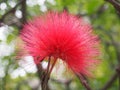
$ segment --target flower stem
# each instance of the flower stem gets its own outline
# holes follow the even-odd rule
[[[86,89],[87,90],[92,90],[84,76],[81,74],[79,75],[77,75],[80,80],[82,84]]]
[[[54,67],[57,60],[58,59],[54,59],[54,61],[50,69],[48,74],[50,75],[53,69],[53,67]]]
[[[50,69],[51,58],[49,56],[48,63],[47,70],[43,75],[41,82],[41,86],[42,90],[48,90],[46,86],[48,83],[50,76],[51,73],[56,62],[56,59],[54,59],[54,61]]]

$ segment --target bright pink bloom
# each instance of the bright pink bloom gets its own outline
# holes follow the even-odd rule
[[[28,52],[28,53],[34,57],[39,57],[39,59],[34,61],[37,63],[41,62],[45,57],[50,56],[54,57],[55,58],[59,58],[63,60],[74,73],[81,74],[79,73],[86,75],[90,74],[89,71],[94,64],[96,64],[96,60],[94,60],[98,55],[99,50],[98,49],[98,40],[97,36],[93,34],[92,29],[90,25],[84,22],[82,18],[78,18],[75,16],[71,15],[66,12],[60,13],[50,12],[42,16],[35,18],[35,20],[31,21],[26,24],[21,32],[21,37],[22,39],[25,43],[25,48]]]

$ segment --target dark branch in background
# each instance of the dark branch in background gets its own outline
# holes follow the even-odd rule
[[[79,17],[85,17],[86,16],[93,19],[99,18],[100,15],[105,12],[108,8],[107,8],[105,3],[103,3],[103,4],[99,6],[99,7],[94,13],[90,15],[87,13],[83,13],[83,14],[79,12],[76,16]]]
[[[116,81],[116,79],[117,79],[119,74],[117,72],[115,73],[114,74],[110,79],[101,90],[108,90],[106,89],[110,88],[114,81]],[[116,68],[116,70],[117,70],[117,69]]]
[[[115,68],[115,73],[110,77],[110,81],[109,79],[105,84],[102,89],[99,90],[108,90],[111,86],[117,79],[118,77],[119,79],[119,85],[120,83],[120,73],[119,74],[118,69],[120,71],[120,55],[119,46],[118,42],[114,42],[116,41],[114,40],[112,34],[108,35],[108,34],[109,33],[104,33],[109,36],[110,40],[111,38],[112,43],[111,44],[115,47],[117,59],[118,61],[117,69],[116,70]],[[102,4],[98,10],[97,10],[96,14],[94,14],[90,15],[89,17],[93,19],[97,19],[98,16],[102,14],[100,13],[102,13],[107,9],[109,9],[105,7],[105,4],[103,4],[103,6]],[[110,3],[114,6],[118,13],[119,16],[120,14],[120,2],[116,0],[104,0]],[[82,16],[88,16],[86,13],[85,15]],[[101,28],[99,29],[104,29],[102,28]],[[106,31],[105,29],[104,31]],[[119,89],[120,90],[120,86]],[[117,70],[117,73],[116,71]]]
[[[111,42],[111,45],[113,45],[116,51],[116,54],[118,63],[117,68],[113,69],[115,70],[115,72],[105,84],[102,89],[99,90],[108,90],[117,79],[118,78],[120,78],[120,54],[119,47],[119,43],[115,41],[112,34],[114,33],[110,32],[112,33],[103,32],[110,38]],[[103,29],[105,31],[104,29],[99,27],[99,29]],[[108,42],[103,42],[106,43]],[[120,90],[120,88],[118,89],[119,90]]]
[[[6,25],[4,24],[11,26],[9,25],[17,26],[20,30],[22,27],[22,26],[26,21],[26,15],[27,17],[26,12],[27,14],[26,10],[27,8],[26,4],[26,0],[19,0],[19,2],[14,6],[16,7],[14,7],[9,10],[3,15],[2,16],[0,19],[0,26]],[[18,6],[21,6],[22,16],[22,18],[21,19],[17,18],[14,14],[17,9]],[[7,19],[9,17],[11,20],[6,21],[6,17]],[[12,18],[8,16],[11,15],[12,17]]]
[[[104,0],[112,4],[118,12],[119,16],[120,14],[120,2],[116,0]]]
[[[26,21],[26,0],[23,0],[21,4],[22,4],[22,9],[21,7],[22,15],[22,23],[23,25]]]
[[[23,1],[26,1],[24,0],[20,0],[15,6],[14,8],[13,6],[13,8],[9,10],[3,15],[2,16],[0,19],[0,22],[3,22],[5,17],[9,14],[12,13],[14,13],[17,7],[21,4],[22,4]]]
[[[111,87],[111,86],[115,80],[119,77],[120,73],[120,64],[116,69],[116,73],[114,73],[114,74],[111,78],[105,85],[101,90],[106,90]],[[119,90],[120,90],[120,89],[119,88]]]
[[[80,80],[82,84],[86,89],[87,90],[92,90],[88,83],[88,82],[85,77],[86,76],[81,75],[83,74],[77,75],[76,73],[77,76]]]

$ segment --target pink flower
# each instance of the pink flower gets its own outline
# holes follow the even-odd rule
[[[21,37],[22,39],[25,43],[25,50],[27,50],[29,54],[36,58],[39,57],[39,59],[35,59],[36,64],[41,62],[45,57],[49,57],[51,56],[57,59],[58,58],[62,59],[68,66],[71,70],[77,74],[90,75],[90,72],[92,68],[96,63],[96,57],[98,57],[99,53],[99,47],[98,49],[99,42],[97,36],[93,34],[93,32],[91,26],[85,22],[84,21],[82,18],[77,18],[76,16],[72,15],[71,15],[66,12],[60,13],[50,12],[42,16],[36,18],[32,21],[31,21],[26,24],[21,32]]]

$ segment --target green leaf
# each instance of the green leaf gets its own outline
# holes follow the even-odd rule
[[[14,35],[10,34],[7,36],[7,42],[6,40],[7,44],[10,44],[13,39],[14,39]]]

